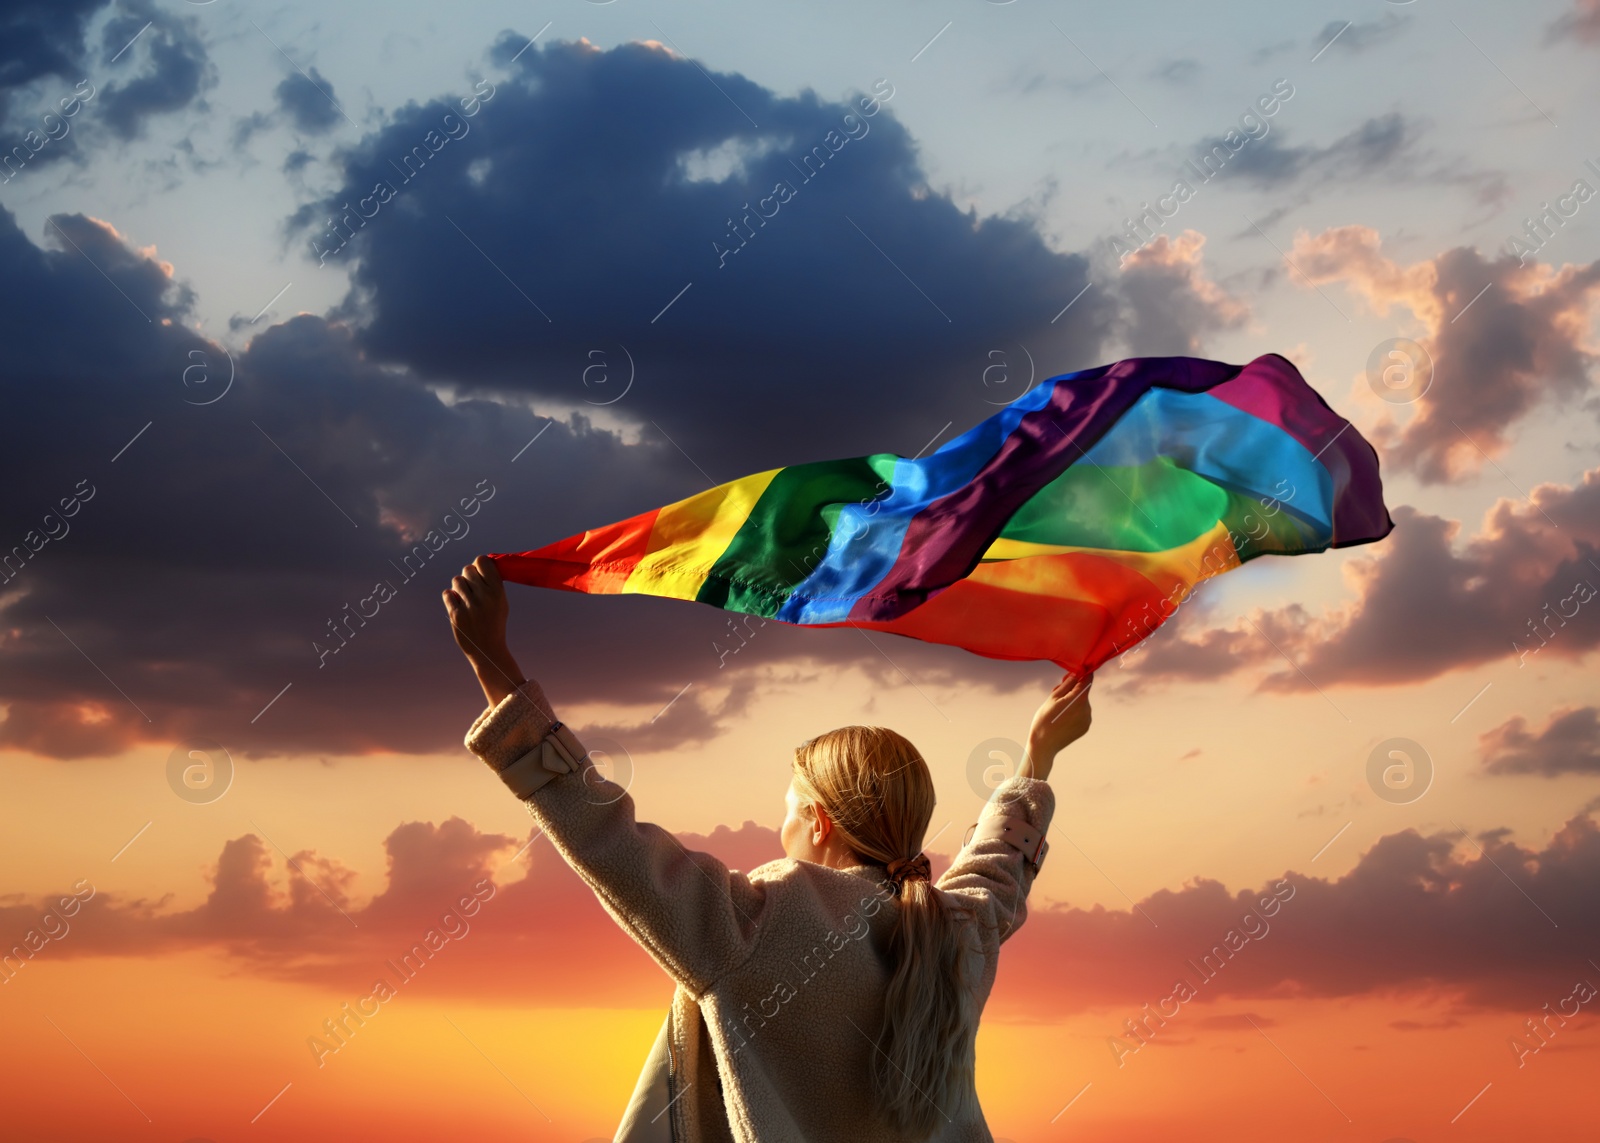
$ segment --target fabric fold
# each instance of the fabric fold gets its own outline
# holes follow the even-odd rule
[[[791,466],[746,476],[666,506],[528,551],[491,554],[506,581],[593,594],[641,593],[700,602],[734,612],[805,626],[855,626],[961,647],[989,658],[1051,661],[1075,673],[1093,670],[1151,634],[1203,580],[1262,555],[1299,555],[1379,540],[1392,529],[1373,447],[1320,397],[1286,358],[1270,353],[1242,366],[1190,357],[1136,358],[1048,379],[926,457],[908,458],[889,453]]]

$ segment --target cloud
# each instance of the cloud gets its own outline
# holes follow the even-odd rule
[[[1559,710],[1553,714],[1544,728],[1536,733],[1530,733],[1525,717],[1517,716],[1479,737],[1486,771],[1496,774],[1537,774],[1550,778],[1565,773],[1600,774],[1600,710],[1592,706]]]
[[[5,100],[13,89],[47,76],[69,81],[82,77],[82,64],[86,51],[87,27],[98,10],[108,4],[109,0],[12,0],[0,14],[0,105],[0,121],[4,120]]]
[[[238,120],[235,125],[232,137],[232,144],[237,149],[243,149],[255,135],[271,126],[274,121],[274,116],[268,113],[257,111]]]
[[[1270,123],[1243,148],[1230,148],[1223,137],[1202,138],[1199,147],[1202,164],[1210,154],[1227,164],[1223,172],[1261,189],[1282,191],[1298,187],[1300,201],[1308,200],[1313,190],[1332,182],[1382,177],[1392,182],[1466,187],[1473,194],[1474,200],[1487,206],[1501,207],[1512,191],[1503,173],[1473,165],[1463,157],[1445,157],[1423,146],[1420,124],[1398,112],[1370,117],[1326,146],[1286,144],[1283,127],[1273,132]]]
[[[102,32],[102,61],[109,66],[113,56],[127,47],[123,60],[139,55],[149,60],[148,70],[127,80],[112,79],[100,94],[100,117],[123,141],[140,137],[150,118],[186,108],[217,82],[216,71],[199,36],[197,21],[192,17],[173,17],[170,13],[157,10],[148,0],[134,0],[119,6],[119,15],[106,22]]]
[[[333,85],[313,66],[306,75],[294,70],[272,90],[277,107],[271,112],[256,111],[236,121],[231,142],[236,150],[243,150],[255,135],[285,120],[297,130],[312,135],[323,134],[345,120],[345,114],[334,99]],[[285,173],[295,173],[314,158],[303,149],[297,149],[285,160]]]
[[[625,739],[636,750],[649,751],[710,741],[723,731],[727,720],[740,714],[747,708],[755,690],[754,680],[747,676],[735,679],[721,701],[713,709],[699,694],[685,698],[688,687],[648,720],[632,725],[593,724],[584,729],[589,742],[605,738]]]
[[[11,116],[15,111],[21,121],[33,114],[25,107],[12,105],[17,92],[50,77],[72,83],[85,78],[88,49],[88,28],[96,13],[111,0],[15,0],[0,11],[0,125],[12,130]],[[53,99],[39,99],[38,114],[57,111]],[[46,129],[41,123],[25,122],[41,131]]]
[[[1365,226],[1344,226],[1315,234],[1297,233],[1291,254],[1296,265],[1316,284],[1343,282],[1381,315],[1398,305],[1409,309],[1428,329],[1419,340],[1432,357],[1432,384],[1416,403],[1417,411],[1385,458],[1429,483],[1444,483],[1468,477],[1508,447],[1508,432],[1534,409],[1587,395],[1595,356],[1585,343],[1595,302],[1600,298],[1600,260],[1581,266],[1565,265],[1560,269],[1537,263],[1524,267],[1508,255],[1489,260],[1473,248],[1457,247],[1431,259],[1403,267],[1382,254],[1379,233]]]
[[[1278,662],[1285,653],[1300,667],[1269,674],[1260,685],[1269,690],[1307,690],[1313,685],[1398,685],[1417,682],[1500,658],[1515,659],[1519,667],[1536,661],[1536,655],[1577,660],[1600,645],[1600,608],[1583,602],[1600,588],[1600,470],[1588,470],[1577,485],[1542,484],[1533,488],[1531,503],[1501,499],[1486,513],[1481,530],[1457,548],[1459,523],[1403,505],[1393,511],[1396,526],[1380,554],[1351,560],[1345,571],[1355,597],[1349,604],[1315,616],[1298,605],[1253,613],[1245,623],[1226,628],[1208,626],[1189,603],[1133,656],[1134,686],[1165,679],[1210,679],[1249,665]]]
[[[1255,1011],[1254,1012],[1222,1013],[1201,1017],[1195,1022],[1197,1027],[1210,1030],[1240,1030],[1261,1027],[1274,1027],[1278,1022]]]
[[[1162,235],[1124,259],[1116,290],[1126,303],[1125,340],[1133,356],[1199,355],[1207,335],[1241,327],[1249,317],[1248,307],[1203,274],[1204,235],[1187,229],[1174,239]]]
[[[108,0],[21,0],[7,4],[0,16],[0,127],[10,138],[1,149],[8,155],[3,178],[7,183],[25,171],[66,159],[83,162],[84,140],[111,135],[124,140],[136,137],[150,117],[187,107],[215,77],[193,18],[157,12],[147,0],[115,6]],[[101,51],[91,51],[91,27],[97,24]]]
[[[886,80],[844,103],[777,95],[735,74],[715,78],[756,123],[706,100],[701,70],[657,45],[554,44],[524,51],[514,81],[403,109],[336,158],[344,189],[301,213],[303,223],[364,203],[377,178],[394,179],[396,192],[347,247],[356,288],[336,312],[265,325],[240,315],[232,330],[256,335],[237,352],[186,329],[194,297],[173,270],[92,219],[56,215],[38,248],[0,216],[17,302],[0,319],[14,367],[35,380],[0,430],[0,472],[16,492],[0,510],[0,547],[28,569],[0,590],[8,651],[28,667],[0,684],[0,743],[58,757],[88,757],[204,735],[241,754],[454,750],[477,705],[434,594],[477,552],[525,549],[688,496],[716,480],[808,459],[919,449],[994,412],[984,373],[995,345],[1022,344],[1051,373],[1100,363],[1126,301],[1092,290],[1052,323],[1087,283],[1087,257],[1048,249],[1031,219],[980,217],[927,188]],[[737,680],[777,663],[854,664],[872,676],[900,677],[856,632],[799,631],[774,622],[726,665],[716,649],[727,616],[713,609],[638,598],[598,599],[515,589],[513,623],[564,649],[556,702],[600,701],[639,712],[605,727],[630,751],[705,740],[740,710],[750,688]],[[979,663],[960,651],[907,642],[892,657],[926,687],[948,678],[1006,689],[1037,680],[1033,665]],[[1227,308],[1190,258],[1142,268],[1152,299],[1201,336]],[[44,513],[78,483],[97,492],[60,541],[43,539]],[[597,352],[628,394],[620,401],[590,384]],[[769,196],[781,178],[794,192],[776,216],[743,218]],[[157,93],[117,100],[130,131]],[[458,506],[480,486],[496,492],[470,520]],[[144,30],[134,53],[168,44],[162,24]],[[494,51],[507,64],[526,40],[505,36]],[[700,686],[654,722],[686,682]],[[541,321],[536,295],[559,320]],[[1203,293],[1186,307],[1185,282]]]
[[[1564,14],[1551,24],[1547,31],[1546,43],[1557,43],[1573,38],[1591,44],[1600,43],[1600,0],[1573,0],[1572,10]]]
[[[399,985],[397,967],[410,955],[409,970],[422,965],[433,993],[484,996],[491,980],[506,998],[557,1006],[603,998],[618,1007],[663,1004],[670,991],[669,979],[616,925],[585,884],[543,837],[483,833],[456,816],[441,823],[403,822],[384,841],[387,869],[381,888],[364,903],[352,899],[358,878],[339,862],[306,850],[283,856],[257,833],[226,841],[211,874],[212,887],[205,900],[191,909],[172,911],[167,902],[96,892],[66,924],[71,928],[44,956],[158,956],[195,948],[218,949],[272,979],[341,988],[366,996],[376,973]],[[783,856],[775,829],[747,822],[737,829],[719,825],[710,835],[683,834],[682,843],[745,870]],[[14,947],[61,898],[57,896],[0,905],[0,931],[15,939],[0,952],[11,956],[8,975],[26,971],[28,956]],[[524,877],[494,885],[520,864]]]
[[[0,744],[62,759],[112,755],[137,745],[211,738],[236,756],[455,751],[480,701],[450,637],[438,594],[460,566],[483,551],[521,551],[686,497],[719,480],[802,460],[920,449],[995,412],[984,377],[996,346],[1026,345],[1044,375],[1101,362],[1120,330],[1170,322],[1191,344],[1236,319],[1235,304],[1201,273],[1197,238],[1160,246],[1134,267],[1132,296],[1085,288],[1088,258],[1049,249],[1032,220],[977,217],[926,186],[887,81],[844,104],[774,94],[734,74],[716,78],[761,127],[705,99],[705,76],[690,62],[645,43],[611,49],[557,43],[522,53],[513,83],[479,83],[471,99],[409,104],[335,160],[355,208],[381,176],[400,184],[347,248],[356,288],[336,312],[268,324],[241,313],[231,329],[252,339],[234,350],[190,330],[194,297],[174,268],[93,218],[54,215],[36,246],[0,213],[13,301],[0,315],[9,362],[22,384],[0,429],[0,554],[12,558],[0,589],[5,654],[19,666],[0,681]],[[847,664],[885,682],[1013,688],[1040,683],[1040,665],[998,663],[907,639],[884,653],[854,630],[802,631],[773,621],[729,659],[725,612],[641,596],[602,598],[513,588],[512,637],[539,635],[524,663],[562,708],[604,702],[609,733],[630,753],[717,735],[776,663],[800,672]],[[796,193],[718,266],[730,211],[761,201],[783,177]],[[591,384],[597,352],[624,398]],[[526,41],[503,37],[494,51],[507,62]],[[559,320],[544,322],[528,300],[537,296]],[[149,27],[134,50],[163,43]],[[86,502],[61,517],[75,487]]]
[[[1222,137],[1202,139],[1198,148],[1204,155],[1216,151],[1228,157],[1226,172],[1263,188],[1278,188],[1312,175],[1325,179],[1362,177],[1383,170],[1415,146],[1417,131],[1398,112],[1371,118],[1325,147],[1285,145],[1280,132],[1264,135],[1237,151],[1230,149]]]
[[[1407,1019],[1391,1021],[1389,1026],[1399,1031],[1427,1031],[1444,1030],[1462,1026],[1465,1022],[1454,1016],[1447,1015],[1436,1019],[1418,1021]]]
[[[183,326],[194,296],[152,253],[133,251],[110,225],[77,215],[55,215],[43,230],[50,247],[35,246],[3,215],[0,242],[17,289],[0,320],[12,370],[32,383],[17,388],[0,436],[0,472],[13,492],[0,507],[6,654],[25,666],[5,674],[0,742],[58,757],[112,754],[137,743],[209,735],[236,751],[455,750],[476,708],[469,677],[454,659],[437,593],[460,565],[481,551],[519,548],[696,491],[698,479],[665,444],[626,445],[577,414],[559,422],[525,409],[477,401],[446,402],[422,385],[364,362],[347,328],[305,314],[267,330],[236,355]],[[655,607],[642,635],[631,600],[597,618],[573,597],[518,591],[513,628],[534,624],[573,646],[565,676],[590,696],[660,708],[682,684],[684,642],[705,647],[703,676],[716,672],[710,641],[719,615],[710,608]],[[576,483],[553,502],[539,485],[573,471],[607,472],[611,480]],[[382,579],[396,592],[374,617],[343,621],[343,638],[329,632],[331,618],[374,609],[373,587]],[[291,680],[271,719],[251,720]],[[460,500],[487,497],[466,517]],[[624,644],[630,671],[615,668]],[[396,685],[414,692],[396,704]]]
[[[151,250],[136,250],[109,224],[77,215],[53,215],[37,247],[0,213],[0,244],[16,289],[0,323],[18,385],[0,432],[0,477],[13,492],[0,503],[0,608],[6,657],[19,666],[0,681],[0,744],[62,759],[113,755],[141,743],[210,738],[235,755],[454,751],[482,701],[451,639],[438,594],[461,565],[483,551],[518,551],[699,492],[705,480],[667,440],[630,443],[571,409],[559,419],[517,402],[442,395],[413,374],[372,363],[347,324],[303,314],[260,331],[243,352],[229,351],[184,326],[194,295]],[[772,621],[733,658],[718,654],[729,617],[717,609],[631,595],[607,599],[513,587],[511,632],[527,670],[544,680],[559,710],[594,701],[639,712],[605,729],[632,753],[706,739],[743,708],[753,678],[782,661],[800,672],[849,663],[888,683],[911,671],[925,688],[943,679],[1008,689],[1038,681],[1036,664],[984,664],[957,650],[907,642],[888,664],[856,631],[805,631]],[[697,688],[651,723],[687,683]]]
[[[350,266],[355,288],[343,307],[370,358],[452,378],[465,390],[576,402],[599,397],[580,381],[592,350],[632,361],[637,383],[610,411],[659,440],[669,438],[717,482],[781,464],[902,448],[908,455],[950,422],[972,424],[984,410],[982,375],[991,349],[1025,342],[1046,376],[1099,363],[1115,320],[1116,300],[1092,290],[1055,323],[1051,320],[1087,284],[1088,258],[1048,248],[1033,221],[965,212],[925,183],[912,137],[895,115],[895,85],[882,79],[842,102],[776,94],[736,73],[712,73],[727,98],[710,101],[701,67],[658,46],[632,42],[604,51],[582,41],[528,47],[512,66],[515,78],[400,110],[383,128],[335,156],[344,176],[339,190],[295,213],[290,232]],[[506,64],[527,42],[506,32],[493,53]],[[348,220],[345,239],[326,232],[328,215]]]
[[[1127,911],[1038,904],[1008,948],[988,1012],[999,1019],[1038,1021],[1104,1007],[1138,1007],[1170,994],[1175,979],[1186,979],[1207,1004],[1225,998],[1446,994],[1460,1005],[1515,1009],[1542,1001],[1552,974],[1566,974],[1600,934],[1600,830],[1590,816],[1573,817],[1539,850],[1523,849],[1494,829],[1469,842],[1455,834],[1422,835],[1410,829],[1380,838],[1342,878],[1323,879],[1291,871],[1259,888],[1233,891],[1206,877],[1155,892]],[[358,880],[338,862],[304,850],[287,862],[253,832],[224,844],[206,901],[188,910],[102,891],[93,895],[43,956],[165,956],[191,948],[219,949],[272,980],[312,982],[364,995],[406,955],[425,968],[431,993],[558,1006],[601,997],[614,1006],[664,1004],[671,983],[603,911],[593,894],[546,840],[480,832],[459,817],[438,823],[404,822],[384,842],[389,862],[382,888],[363,904],[352,894]],[[782,855],[773,827],[750,823],[678,839],[747,871]],[[0,930],[20,940],[60,898],[50,895],[0,904]],[[1236,1027],[1240,1014],[1209,1012],[1197,1026]],[[489,886],[516,862],[526,869],[522,879]],[[9,973],[26,972],[28,957],[13,952]]]
[[[1185,979],[1207,1002],[1225,997],[1310,997],[1444,993],[1467,1005],[1514,1009],[1543,1003],[1551,977],[1569,974],[1600,933],[1600,828],[1582,814],[1568,821],[1541,850],[1524,850],[1494,831],[1464,845],[1459,834],[1423,835],[1412,829],[1378,839],[1345,876],[1330,881],[1291,871],[1260,890],[1229,891],[1204,877],[1148,896],[1135,911],[1059,907],[1033,910],[1026,925],[1010,943],[989,1010],[1006,1018],[1037,1019],[1104,1006],[1136,1008],[1171,995],[1175,979]],[[1281,900],[1269,917],[1259,902],[1276,891]]]
[[[1203,67],[1199,61],[1190,57],[1181,57],[1164,62],[1149,73],[1154,77],[1179,86],[1189,85],[1197,78]]]
[[[285,77],[273,91],[278,105],[297,129],[312,134],[322,133],[341,122],[344,117],[335,101],[333,85],[320,74],[313,65],[307,75],[297,71]]]
[[[1410,18],[1390,12],[1376,20],[1361,22],[1349,22],[1331,21],[1311,39],[1309,46],[1315,51],[1327,50],[1358,54],[1397,38],[1410,24]]]

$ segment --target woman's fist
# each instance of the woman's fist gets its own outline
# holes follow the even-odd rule
[[[506,628],[509,606],[497,564],[486,556],[479,556],[452,579],[451,586],[442,593],[457,644],[470,660],[499,658],[506,650]]]

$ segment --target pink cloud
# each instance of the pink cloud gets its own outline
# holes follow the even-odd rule
[[[1535,408],[1588,394],[1595,353],[1585,343],[1600,290],[1600,261],[1557,269],[1537,261],[1525,267],[1508,254],[1489,260],[1475,249],[1459,247],[1406,267],[1381,254],[1381,238],[1373,228],[1354,225],[1295,236],[1293,261],[1314,284],[1343,282],[1381,315],[1396,307],[1408,308],[1427,328],[1419,339],[1433,359],[1432,383],[1416,403],[1417,414],[1400,432],[1386,459],[1429,483],[1445,483],[1474,473],[1507,448],[1511,430]]]

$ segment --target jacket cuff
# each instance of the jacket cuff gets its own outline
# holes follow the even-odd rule
[[[1049,845],[1044,839],[1053,816],[1055,800],[1053,789],[1046,780],[1017,776],[1006,780],[996,787],[981,812],[972,837],[973,841],[989,837],[1002,838],[1025,853],[1035,871],[1041,863]]]
[[[530,678],[493,708],[486,708],[473,723],[464,739],[465,746],[498,773],[539,745],[556,721],[553,711],[538,682]]]

